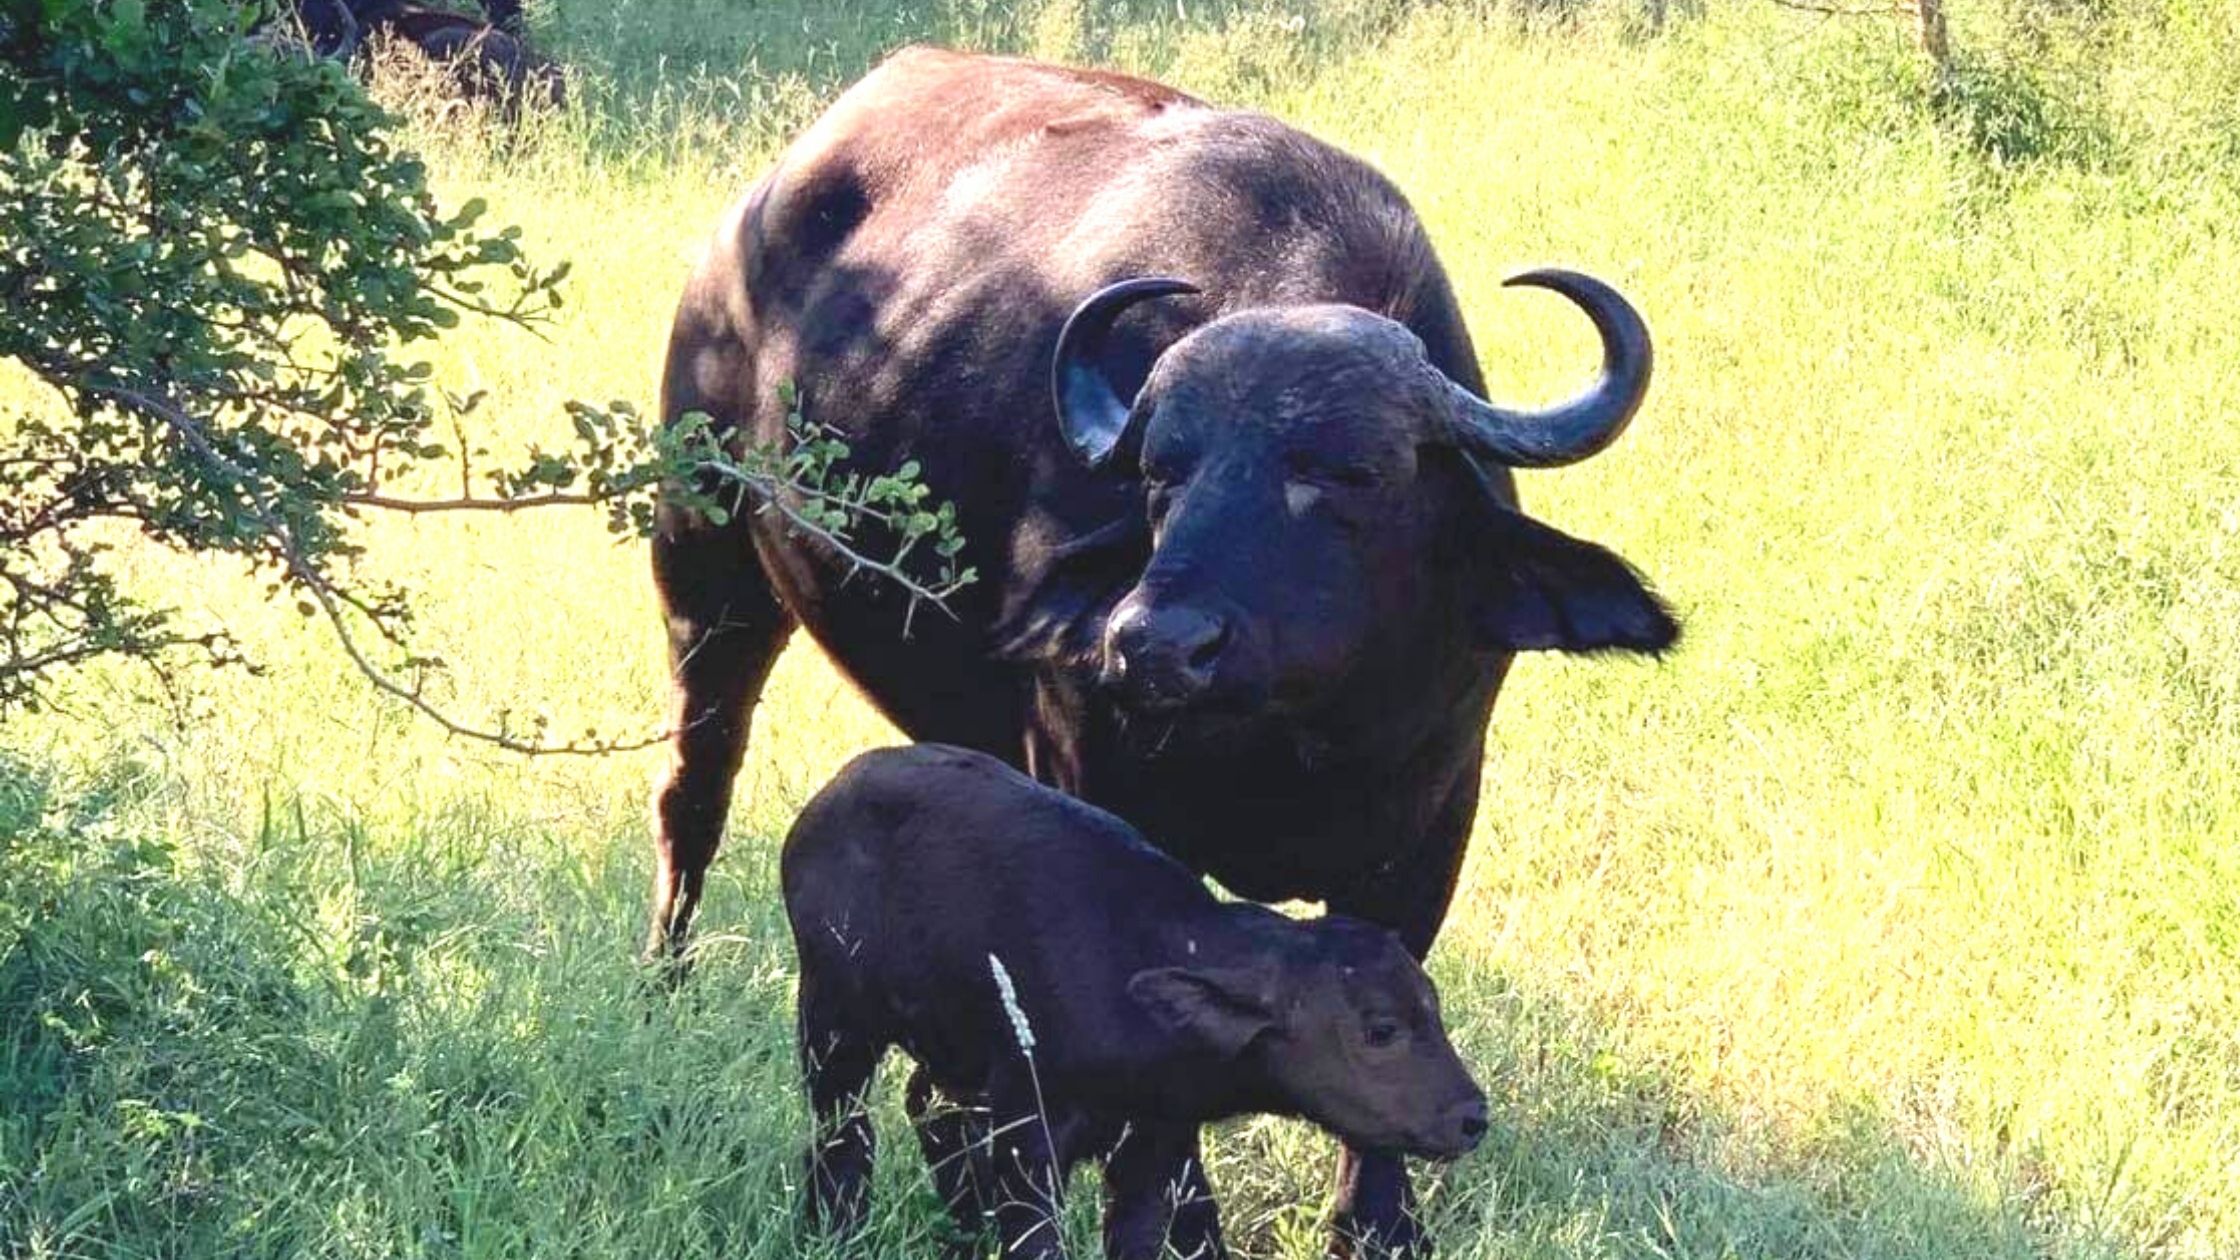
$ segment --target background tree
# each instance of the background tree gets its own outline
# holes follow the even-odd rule
[[[238,0],[0,0],[0,322],[0,353],[54,389],[62,406],[0,415],[0,706],[38,703],[59,669],[118,655],[166,668],[187,653],[211,662],[238,659],[223,634],[189,633],[118,579],[112,549],[134,532],[176,550],[237,555],[333,628],[350,659],[379,687],[453,729],[528,751],[552,750],[537,734],[472,728],[437,711],[405,677],[430,663],[409,645],[411,605],[403,592],[361,577],[352,523],[368,510],[453,511],[603,505],[615,530],[647,528],[654,486],[700,495],[708,511],[737,510],[743,493],[936,601],[959,579],[953,525],[908,478],[845,475],[846,447],[821,434],[781,454],[727,450],[699,424],[664,435],[622,404],[571,407],[576,445],[470,478],[452,418],[475,402],[446,395],[416,350],[469,314],[529,325],[559,305],[566,266],[533,263],[512,228],[488,230],[479,201],[446,213],[429,193],[422,161],[390,141],[391,120],[336,63],[246,39],[272,13]],[[455,461],[465,486],[459,498],[430,501],[392,492],[416,470]],[[905,574],[901,559],[930,535],[942,552],[926,583]],[[883,557],[854,550],[859,525],[894,548]]]

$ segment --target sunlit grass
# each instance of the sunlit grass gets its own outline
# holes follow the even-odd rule
[[[2240,1252],[2240,461],[2232,366],[2240,361],[2240,206],[2205,98],[2230,100],[2240,73],[2195,43],[2141,50],[2105,101],[2122,160],[1988,161],[1963,128],[1913,104],[1920,77],[1895,37],[1726,8],[1647,40],[1615,20],[1526,35],[1502,11],[1354,4],[1299,15],[1238,4],[1200,13],[854,5],[743,17],[720,5],[561,5],[547,32],[594,73],[580,110],[509,153],[432,131],[446,196],[481,195],[543,255],[576,260],[567,310],[543,335],[469,326],[438,355],[448,376],[491,391],[476,419],[496,444],[562,440],[566,398],[651,400],[672,301],[706,229],[801,119],[884,46],[911,37],[1112,58],[1281,115],[1370,157],[1411,193],[1456,280],[1496,393],[1550,398],[1589,368],[1588,330],[1562,303],[1497,286],[1511,269],[1558,260],[1613,278],[1647,310],[1661,349],[1653,401],[1612,453],[1525,484],[1533,511],[1633,558],[1684,611],[1689,637],[1665,663],[1524,660],[1499,707],[1472,861],[1434,963],[1457,1034],[1498,1103],[1488,1148],[1433,1182],[1435,1225],[1451,1256],[2229,1256]],[[318,630],[225,566],[147,556],[138,571],[248,642],[266,675],[197,677],[165,696],[128,670],[81,679],[60,716],[9,720],[0,993],[0,1252],[31,1255],[821,1255],[791,1224],[801,1126],[790,1049],[791,959],[773,886],[773,838],[840,760],[893,735],[810,650],[790,653],[769,690],[687,993],[652,997],[635,975],[655,753],[530,763],[451,741],[372,697]],[[642,552],[585,515],[375,525],[373,567],[422,593],[424,641],[452,662],[444,699],[464,715],[543,712],[561,735],[657,727],[663,666]],[[1314,1256],[1327,1144],[1300,1124],[1260,1121],[1221,1134],[1213,1172],[1247,1255]],[[924,1255],[939,1217],[890,1097],[871,1255]],[[149,837],[176,856],[113,854]]]

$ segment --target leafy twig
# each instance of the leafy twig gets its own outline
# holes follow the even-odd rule
[[[361,675],[378,690],[401,701],[452,735],[478,740],[515,752],[533,755],[593,755],[635,751],[667,741],[668,731],[633,742],[587,741],[553,744],[523,740],[504,729],[486,730],[459,722],[425,699],[418,689],[396,681],[374,664],[358,646],[343,610],[342,598],[324,574],[304,556],[292,532],[250,473],[218,450],[198,422],[168,402],[129,388],[93,385],[88,388],[158,418],[184,441],[202,461],[223,475],[246,499],[249,512],[263,529],[275,555],[290,578],[311,596],[334,632],[343,651]]]
[[[908,592],[911,612],[923,600],[955,616],[945,601],[977,576],[953,563],[962,546],[950,504],[928,513],[917,508],[927,494],[911,465],[906,476],[864,479],[835,473],[848,448],[826,435],[814,433],[785,457],[752,448],[744,458],[725,453],[723,439],[709,431],[705,416],[689,417],[660,447],[669,453],[666,467],[634,469],[613,479],[613,487],[632,488],[654,484],[657,471],[673,478],[702,472],[734,486],[733,507],[749,492],[757,499],[757,510],[777,511],[794,530],[818,539],[856,572],[871,571]],[[358,642],[345,609],[354,609],[394,645],[402,641],[378,607],[350,591],[340,589],[311,558],[257,476],[220,450],[203,425],[173,402],[127,386],[89,381],[87,391],[156,418],[243,497],[247,510],[288,579],[311,598],[354,668],[377,690],[403,702],[448,733],[527,755],[600,755],[640,750],[665,742],[678,732],[675,727],[635,740],[588,739],[556,744],[519,735],[502,724],[492,730],[461,722],[427,699],[420,687],[399,681],[373,662]],[[507,512],[542,506],[611,504],[618,490],[605,493],[540,493],[508,498],[466,498],[421,501],[366,494],[341,496],[349,504],[414,514],[468,510]],[[901,538],[891,559],[874,556],[853,544],[851,526],[858,517],[882,525]],[[943,565],[931,580],[915,576],[904,563],[916,543],[931,536]],[[700,510],[721,513],[728,509],[703,501]]]

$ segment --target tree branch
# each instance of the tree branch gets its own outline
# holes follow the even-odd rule
[[[1777,6],[1799,11],[1829,16],[1852,17],[1912,16],[1916,10],[1910,5],[1895,3],[1884,6],[1849,6],[1818,2],[1818,0],[1771,0]]]
[[[956,621],[956,612],[945,601],[966,583],[954,580],[937,587],[924,584],[901,567],[901,561],[910,551],[907,544],[892,561],[875,560],[855,548],[844,535],[808,516],[787,501],[779,491],[790,487],[780,478],[730,460],[708,460],[702,466],[740,485],[743,490],[752,490],[759,498],[756,511],[776,510],[797,531],[820,540],[847,564],[849,577],[868,571],[898,584],[912,599],[906,615],[905,636],[909,620],[921,601],[930,602]],[[852,505],[851,511],[880,523],[891,524],[894,516],[866,505]]]
[[[466,511],[510,512],[530,508],[553,506],[594,506],[607,502],[612,496],[583,493],[555,493],[526,495],[515,498],[480,498],[469,495],[451,499],[435,500],[404,499],[372,493],[353,493],[340,496],[340,501],[351,506],[365,507],[411,515]]]
[[[636,741],[574,741],[558,745],[523,739],[502,728],[490,731],[459,722],[425,699],[418,690],[389,677],[362,652],[349,628],[340,596],[322,573],[305,559],[290,530],[257,487],[252,476],[217,449],[198,422],[174,406],[135,389],[88,382],[87,390],[139,409],[161,421],[193,449],[200,458],[231,480],[247,499],[250,512],[265,531],[274,552],[291,578],[311,594],[355,668],[378,690],[410,706],[450,734],[487,743],[523,755],[602,755],[639,750],[666,742],[675,732],[666,730]]]

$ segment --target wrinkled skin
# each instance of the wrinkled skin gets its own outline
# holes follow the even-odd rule
[[[672,505],[661,510],[652,552],[674,666],[672,762],[659,790],[651,952],[680,950],[722,830],[754,703],[777,653],[801,628],[909,736],[982,750],[1121,816],[1186,865],[1253,899],[1305,898],[1391,929],[1418,958],[1429,949],[1451,898],[1477,802],[1487,720],[1514,650],[1661,651],[1678,628],[1623,560],[1522,515],[1509,469],[1473,436],[1484,387],[1448,281],[1402,195],[1364,164],[1265,117],[1219,110],[1142,79],[919,49],[899,53],[838,100],[724,220],[679,303],[664,381],[663,414],[706,413],[745,442],[783,442],[789,382],[807,419],[839,429],[866,470],[917,461],[936,500],[953,500],[978,582],[901,636],[906,597],[753,512],[716,524]],[[1415,1251],[1420,1237],[1398,1154],[1349,1148],[1340,1175],[1332,1254]],[[1063,396],[1116,399],[1109,415],[1050,403],[1061,328],[1087,296],[1131,276],[1177,276],[1197,288],[1120,309]],[[1626,379],[1620,426],[1647,381],[1646,337],[1617,335],[1604,302],[1605,380]],[[1554,464],[1579,455],[1536,453],[1527,422],[1514,463]]]
[[[1420,470],[1414,415],[1434,411],[1441,402],[1419,344],[1400,326],[1349,308],[1316,307],[1235,315],[1192,334],[1163,356],[1136,405],[1146,427],[1140,469],[1153,548],[1150,565],[1105,623],[1100,664],[1104,680],[1132,713],[1188,712],[1312,720],[1342,682],[1376,670],[1379,658],[1424,637],[1433,608],[1426,566],[1414,561],[1438,543],[1441,496]]]
[[[937,1185],[958,1226],[965,1256],[991,1221],[1012,1260],[1059,1254],[1052,1215],[1068,1169],[1083,1161],[1104,1161],[1108,1260],[1226,1254],[1197,1151],[1201,1123],[1251,1112],[1303,1115],[1357,1145],[1447,1160],[1468,1153],[1487,1131],[1486,1101],[1444,1033],[1432,984],[1391,932],[1341,916],[1298,922],[1251,903],[1217,901],[1197,877],[1107,813],[1041,785],[987,755],[931,743],[860,755],[807,804],[784,843],[780,875],[800,963],[798,1046],[818,1129],[805,1162],[811,1220],[835,1232],[853,1232],[866,1212],[875,1143],[861,1101],[887,1048],[902,1046],[918,1061],[906,1102]],[[1012,1011],[1032,1029],[1032,1073],[1020,1047]],[[997,991],[991,958],[1012,986],[1008,1003]]]

